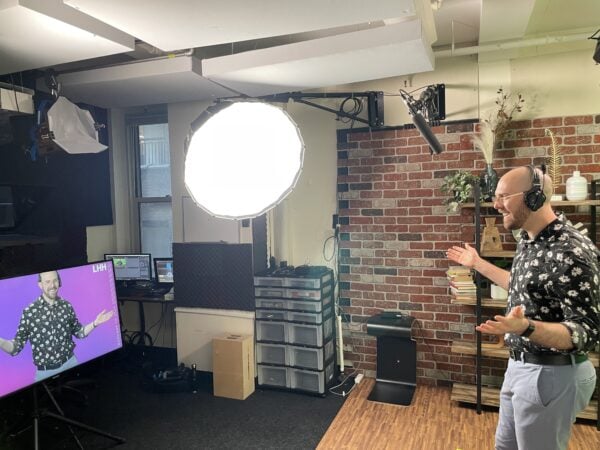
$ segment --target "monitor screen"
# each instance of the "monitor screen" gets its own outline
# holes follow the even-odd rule
[[[114,265],[115,279],[117,281],[149,281],[152,279],[151,268],[151,258],[150,254],[105,254],[105,260],[112,260]]]
[[[166,285],[173,284],[174,280],[173,269],[173,258],[155,258],[154,262],[156,281],[159,284],[164,284]]]
[[[53,376],[122,347],[122,342],[112,262],[103,261],[54,271],[8,278],[0,280],[0,398],[42,380]]]

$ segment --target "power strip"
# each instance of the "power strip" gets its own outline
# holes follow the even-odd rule
[[[365,376],[361,373],[360,373],[358,374],[357,374],[354,380],[355,384],[359,384],[362,380],[364,377]]]

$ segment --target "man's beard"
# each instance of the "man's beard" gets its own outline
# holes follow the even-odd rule
[[[503,223],[505,228],[510,231],[522,228],[525,223],[529,217],[531,211],[522,206],[517,209],[510,212],[508,219],[504,218]]]

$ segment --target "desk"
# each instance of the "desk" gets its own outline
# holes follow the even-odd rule
[[[131,344],[146,345],[146,341],[148,341],[148,345],[152,346],[153,342],[152,337],[147,333],[146,328],[144,307],[144,303],[162,304],[163,305],[174,304],[174,300],[165,300],[163,296],[157,296],[153,297],[149,296],[128,294],[123,296],[118,296],[118,300],[121,304],[127,301],[136,302],[138,303],[138,307],[140,324],[140,330],[134,333],[131,339]]]

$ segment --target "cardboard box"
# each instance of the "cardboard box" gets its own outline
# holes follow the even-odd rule
[[[215,396],[231,398],[243,400],[255,391],[254,335],[244,335],[228,334],[213,339],[213,392]]]

